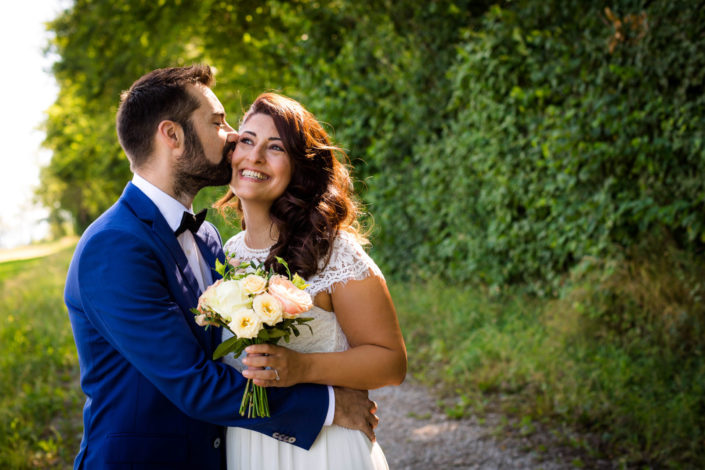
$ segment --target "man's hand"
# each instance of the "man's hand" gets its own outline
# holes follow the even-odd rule
[[[380,419],[374,414],[377,410],[377,404],[368,398],[368,391],[364,390],[357,390],[341,387],[334,387],[335,401],[335,406],[333,423],[342,427],[362,431],[373,443],[376,439],[374,431]]]

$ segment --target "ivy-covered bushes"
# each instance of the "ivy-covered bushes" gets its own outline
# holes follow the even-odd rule
[[[141,1],[79,0],[50,26],[56,34],[53,48],[61,58],[54,70],[61,87],[59,98],[49,114],[47,144],[55,153],[43,176],[43,200],[56,211],[70,210],[80,231],[117,197],[130,171],[117,145],[112,122],[119,93],[140,74],[157,67],[207,61],[217,68],[217,91],[235,123],[241,110],[263,89],[276,89],[299,99],[325,121],[352,158],[361,194],[374,222],[374,254],[391,277],[427,271],[451,281],[479,280],[493,285],[528,284],[537,292],[552,293],[567,270],[586,255],[603,256],[615,247],[629,247],[657,227],[666,227],[685,250],[701,250],[705,237],[704,134],[705,9],[696,2],[617,0],[608,6],[587,0],[502,2],[455,0],[389,2],[382,0],[228,2],[216,1],[146,4]]]
[[[493,284],[534,283],[541,292],[577,261],[587,255],[604,255],[614,246],[629,247],[659,226],[668,228],[686,249],[699,249],[705,238],[704,200],[705,196],[705,100],[702,86],[705,67],[705,17],[702,8],[652,1],[647,9],[635,2],[619,2],[611,9],[599,9],[594,2],[525,2],[503,9],[495,6],[484,18],[480,28],[466,30],[447,78],[453,93],[446,106],[440,137],[432,136],[414,148],[400,188],[390,192],[398,174],[397,167],[385,168],[372,152],[366,155],[380,170],[368,195],[381,209],[373,211],[380,222],[379,254],[399,272],[413,266],[432,266],[431,270],[456,280],[481,279]]]

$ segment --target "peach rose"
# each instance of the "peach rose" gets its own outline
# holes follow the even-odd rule
[[[275,276],[270,279],[268,291],[271,295],[281,302],[284,314],[283,318],[294,318],[298,315],[311,309],[313,305],[311,297],[307,292],[297,287],[290,280],[283,276]]]

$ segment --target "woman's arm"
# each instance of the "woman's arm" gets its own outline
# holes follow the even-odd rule
[[[317,383],[366,390],[392,385],[398,385],[404,380],[407,365],[406,350],[393,303],[384,280],[372,275],[361,281],[352,280],[333,289],[332,302],[336,316],[350,344],[350,349],[342,352],[320,353],[298,353],[287,348],[263,344],[250,346],[246,350],[249,356],[242,361],[249,368],[242,372],[245,377],[253,378],[256,385],[284,387],[300,383]],[[263,370],[266,366],[273,370]],[[281,380],[276,381],[276,373]]]

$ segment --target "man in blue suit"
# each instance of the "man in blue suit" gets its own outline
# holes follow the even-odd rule
[[[334,423],[362,431],[374,439],[375,407],[364,392],[307,384],[268,390],[272,418],[247,420],[238,414],[245,381],[238,371],[210,358],[220,339],[220,329],[198,327],[190,310],[216,274],[210,269],[217,259],[225,260],[216,228],[191,212],[193,199],[202,187],[227,184],[231,178],[231,158],[237,135],[227,123],[224,109],[211,89],[213,78],[209,66],[158,69],[137,80],[122,97],[117,117],[117,133],[134,175],[120,199],[85,231],[76,249],[67,277],[65,296],[79,357],[82,388],[86,395],[83,438],[74,469],[224,469],[224,426],[237,426],[252,429],[309,449],[323,425]]]

